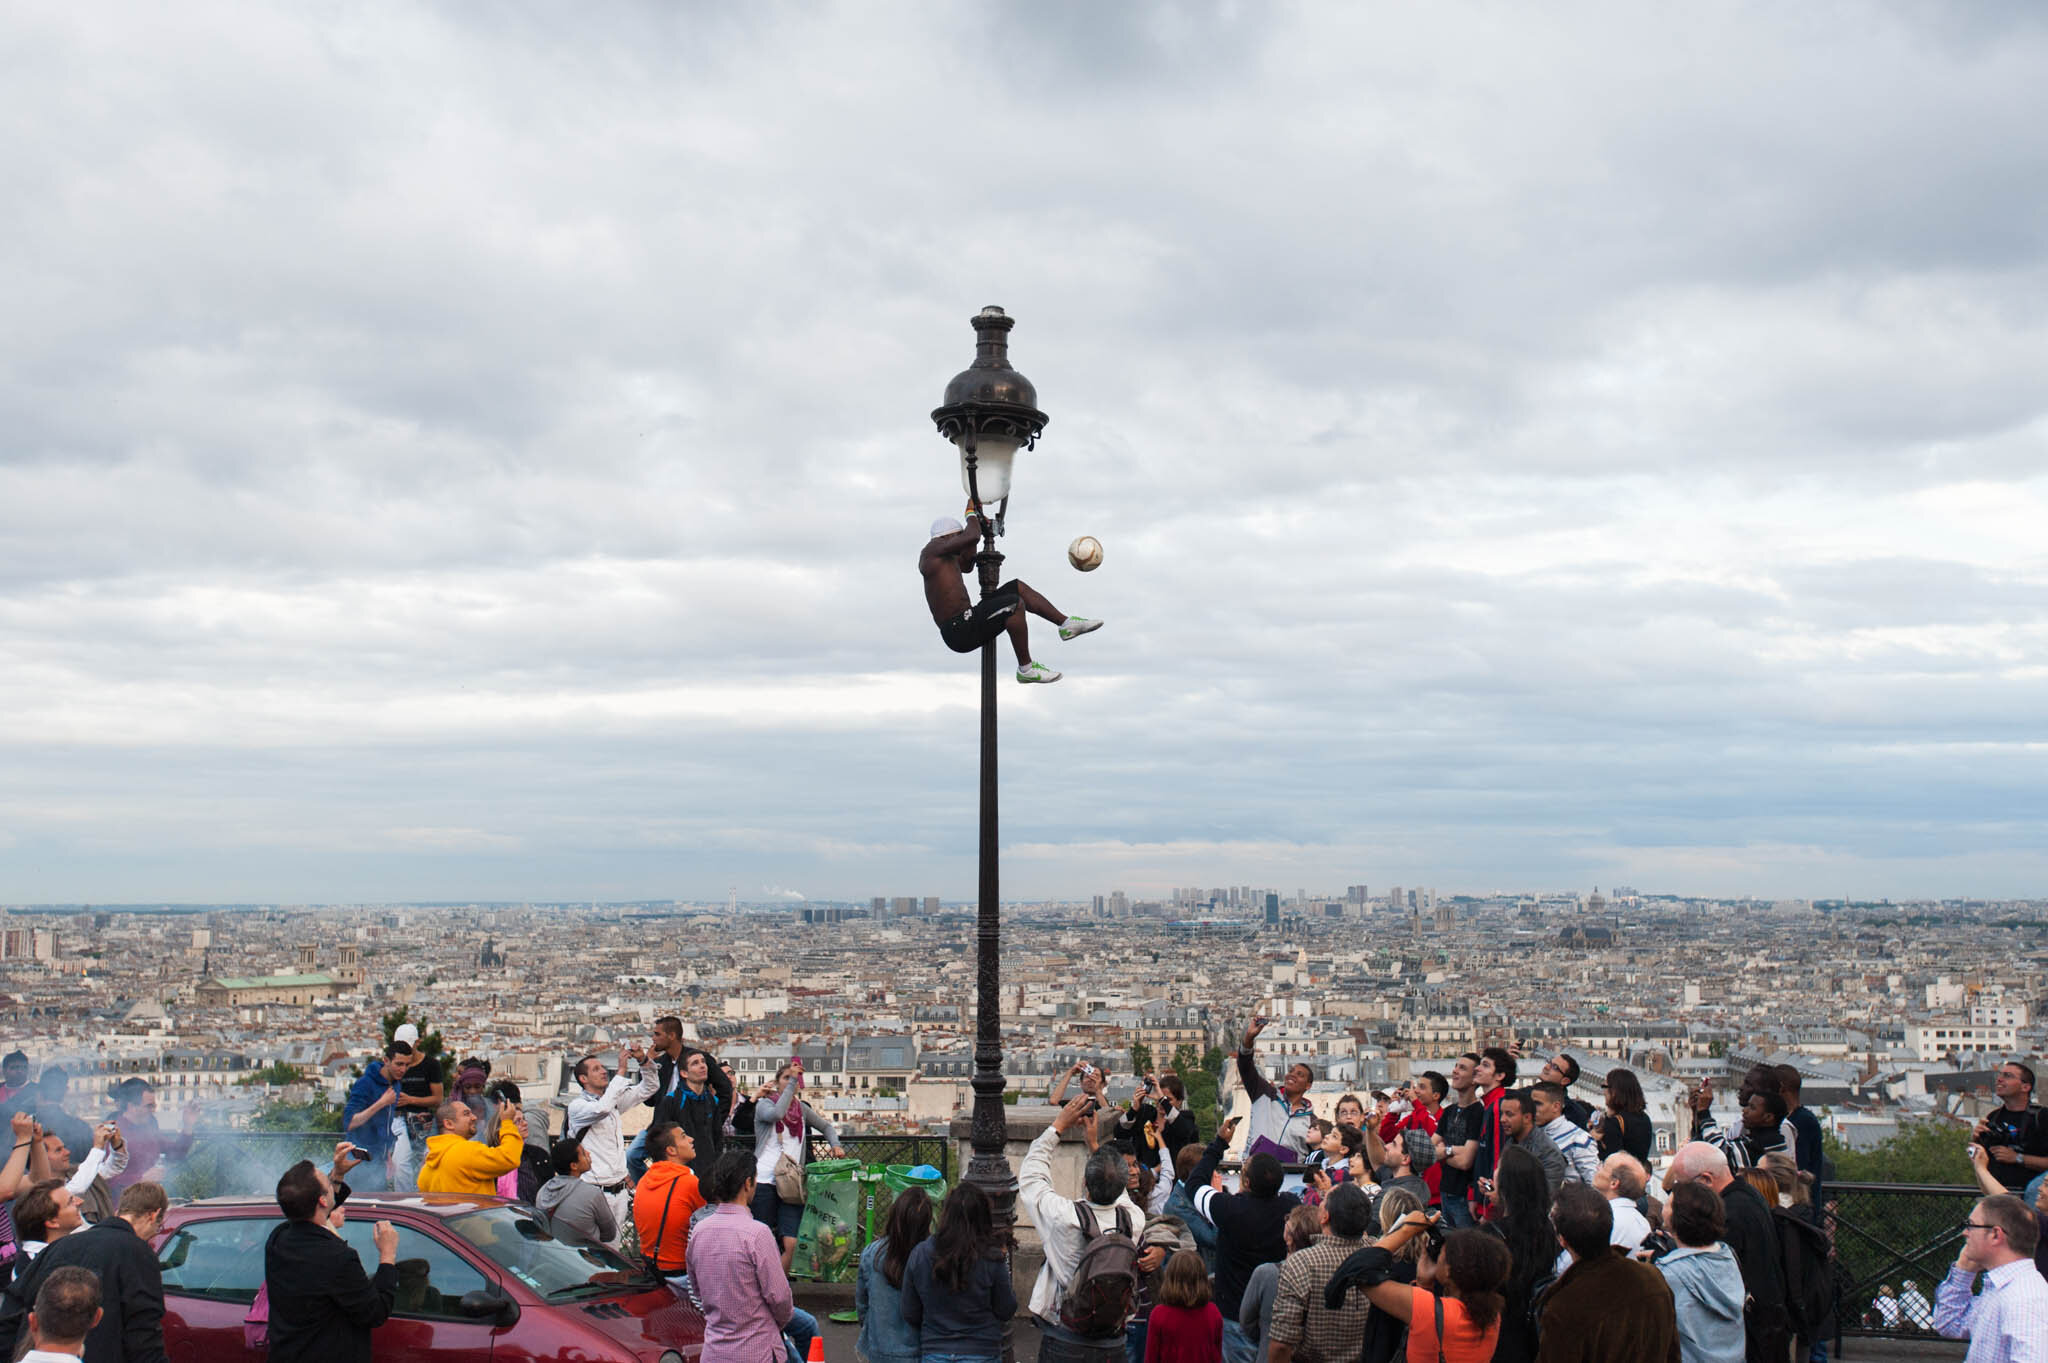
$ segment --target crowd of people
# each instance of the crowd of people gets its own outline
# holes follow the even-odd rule
[[[1742,1079],[1736,1129],[1716,1122],[1708,1083],[1694,1091],[1692,1130],[1655,1188],[1649,1170],[1652,1133],[1639,1080],[1625,1067],[1607,1072],[1598,1110],[1573,1099],[1577,1062],[1558,1054],[1523,1084],[1521,1055],[1491,1046],[1369,1101],[1345,1094],[1328,1122],[1314,1114],[1307,1066],[1261,1073],[1255,1020],[1233,1059],[1250,1101],[1241,1158],[1230,1160],[1238,1118],[1203,1140],[1178,1075],[1143,1076],[1128,1103],[1110,1104],[1108,1074],[1078,1063],[1051,1088],[1061,1105],[1018,1169],[1017,1213],[1037,1230],[1045,1265],[1023,1301],[1011,1284],[1008,1238],[985,1191],[965,1182],[938,1199],[906,1189],[857,1265],[862,1363],[993,1363],[1020,1308],[1038,1328],[1040,1363],[1637,1363],[1796,1363],[1824,1357],[1834,1306],[1818,1124],[1790,1067],[1755,1066]],[[803,1065],[794,1058],[751,1095],[713,1055],[685,1044],[677,1018],[658,1019],[647,1043],[578,1059],[559,1137],[479,1057],[445,1069],[401,1026],[352,1085],[331,1165],[295,1164],[275,1187],[283,1220],[264,1248],[268,1351],[275,1363],[363,1363],[397,1293],[396,1231],[378,1222],[373,1270],[337,1235],[353,1187],[520,1197],[562,1235],[633,1252],[705,1319],[704,1363],[803,1363],[818,1322],[795,1304],[789,1276],[813,1138],[837,1152],[841,1133],[803,1100]],[[140,1078],[116,1086],[110,1116],[92,1125],[70,1113],[68,1077],[53,1065],[31,1084],[20,1052],[0,1060],[0,1107],[16,1138],[0,1173],[0,1351],[110,1363],[156,1363],[163,1358],[163,1285],[152,1243],[169,1209],[162,1170],[189,1143],[195,1112],[174,1136],[158,1128],[156,1092]],[[1978,1126],[1970,1155],[1983,1191],[1929,1314],[1940,1334],[1971,1340],[1971,1360],[2037,1359],[2048,1342],[2048,1127],[2026,1065],[2000,1067],[1997,1109]],[[1072,1135],[1088,1147],[1079,1189],[1056,1187],[1054,1152]],[[623,1117],[643,1103],[653,1119],[628,1146]]]
[[[1257,1063],[1257,1019],[1232,1058],[1249,1101],[1242,1158],[1226,1173],[1238,1121],[1231,1118],[1205,1143],[1183,1124],[1174,1148],[1162,1136],[1184,1090],[1170,1077],[1144,1078],[1122,1111],[1104,1112],[1107,1077],[1089,1071],[1019,1168],[1019,1212],[1037,1229],[1046,1261],[1027,1301],[1048,1363],[1618,1363],[1798,1363],[1826,1357],[1835,1303],[1819,1121],[1801,1102],[1801,1076],[1792,1067],[1754,1066],[1738,1085],[1739,1125],[1725,1130],[1713,1116],[1710,1083],[1691,1093],[1692,1129],[1655,1186],[1649,1169],[1654,1136],[1640,1079],[1624,1066],[1608,1071],[1597,1109],[1572,1097],[1581,1074],[1573,1056],[1555,1055],[1527,1080],[1519,1053],[1491,1046],[1387,1094],[1342,1096],[1326,1123],[1308,1100],[1314,1074],[1300,1062],[1270,1076]],[[2048,1120],[2033,1102],[2033,1072],[2017,1062],[2000,1069],[2000,1109],[1978,1128],[1972,1154],[1983,1189],[1929,1321],[1943,1335],[1971,1340],[1970,1360],[2036,1359],[2048,1344],[2048,1186]],[[867,1363],[908,1363],[914,1352],[901,1315],[863,1325]],[[1053,1186],[1053,1151],[1075,1131],[1090,1146],[1080,1199]],[[863,1260],[862,1279],[887,1278],[903,1239],[924,1231],[892,1220],[887,1241]],[[983,1304],[988,1329],[1015,1306],[1008,1298]],[[866,1296],[884,1316],[894,1300],[878,1281]]]

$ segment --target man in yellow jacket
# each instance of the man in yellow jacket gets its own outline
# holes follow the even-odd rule
[[[502,1105],[499,1144],[494,1147],[472,1140],[479,1121],[475,1111],[461,1100],[449,1100],[437,1110],[439,1133],[429,1138],[417,1185],[420,1192],[450,1192],[493,1196],[497,1178],[518,1168],[523,1150],[523,1114],[516,1104]]]

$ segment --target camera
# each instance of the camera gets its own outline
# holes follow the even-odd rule
[[[1441,1256],[1445,1240],[1445,1232],[1440,1215],[1431,1215],[1424,1229],[1424,1233],[1429,1253],[1433,1258]]]

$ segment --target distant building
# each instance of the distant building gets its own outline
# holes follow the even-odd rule
[[[261,1004],[309,1005],[338,997],[349,990],[342,981],[328,973],[291,973],[256,977],[222,977],[203,980],[195,987],[195,1002],[202,1008],[231,1008]]]
[[[57,939],[54,930],[44,928],[10,927],[0,933],[0,959],[53,961],[57,951]]]

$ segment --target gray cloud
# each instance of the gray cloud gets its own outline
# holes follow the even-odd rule
[[[13,899],[721,896],[728,885],[799,885],[814,897],[972,887],[975,665],[937,647],[910,572],[923,525],[960,501],[953,458],[924,417],[969,353],[968,313],[999,302],[1054,423],[1020,468],[1009,567],[1110,629],[1045,654],[1069,681],[1003,695],[1009,886],[1021,895],[1202,883],[1638,883],[1766,893],[2017,892],[2039,880],[2044,470],[2048,24],[2008,6],[1644,12],[1065,4],[1029,9],[622,5],[604,14],[377,5],[328,14],[188,5],[172,16],[33,6],[10,13],[0,274],[17,322],[0,336],[0,875]],[[1061,548],[1083,530],[1109,548],[1093,577],[1067,571]]]

